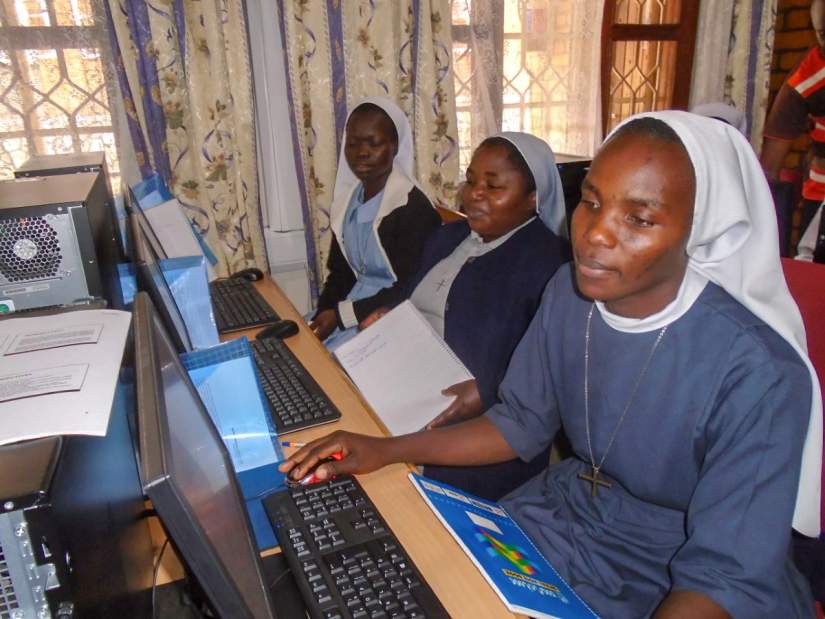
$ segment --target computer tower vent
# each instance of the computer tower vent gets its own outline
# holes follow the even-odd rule
[[[55,216],[47,215],[3,220],[0,224],[0,273],[11,283],[53,278],[57,276],[62,257],[58,234],[51,222]]]
[[[2,545],[0,545],[0,619],[7,619],[11,617],[13,611],[19,609],[19,605],[12,582],[10,569],[3,550]]]

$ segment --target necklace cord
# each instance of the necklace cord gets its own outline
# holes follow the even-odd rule
[[[669,325],[662,327],[648,355],[640,373],[634,385],[629,398],[620,417],[615,426],[600,460],[597,466],[592,445],[589,416],[589,367],[591,328],[592,317],[595,307],[595,302],[588,312],[585,334],[584,375],[584,400],[586,437],[591,466],[595,474],[599,473],[611,448],[619,430],[635,398],[638,389],[648,369],[654,355],[667,330]]]

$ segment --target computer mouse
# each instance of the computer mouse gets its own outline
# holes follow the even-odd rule
[[[317,477],[316,472],[317,468],[322,464],[343,459],[343,453],[337,453],[329,457],[321,459],[313,466],[311,470],[300,479],[295,479],[291,477],[292,469],[287,473],[284,479],[286,486],[294,488],[310,485],[322,481]],[[328,481],[335,478],[334,476],[323,481]]]
[[[294,321],[287,319],[281,319],[271,324],[265,328],[258,334],[256,339],[262,339],[273,338],[282,339],[296,335],[299,331],[298,324]]]
[[[232,277],[237,278],[243,278],[247,280],[252,282],[261,280],[263,277],[263,273],[260,269],[252,267],[250,268],[244,269],[233,274]]]

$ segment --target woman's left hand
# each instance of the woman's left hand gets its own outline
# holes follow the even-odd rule
[[[442,394],[448,396],[455,396],[454,401],[439,415],[426,426],[427,430],[446,425],[450,425],[476,417],[481,414],[483,406],[475,379],[471,379],[453,385],[443,390]]]

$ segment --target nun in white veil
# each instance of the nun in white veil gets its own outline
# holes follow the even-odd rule
[[[812,598],[807,585],[789,557],[791,527],[810,537],[819,534],[822,407],[818,384],[807,357],[803,324],[781,273],[776,222],[770,192],[752,148],[735,127],[687,112],[663,112],[634,116],[613,132],[595,158],[572,223],[575,287],[569,273],[560,273],[550,282],[537,317],[515,353],[499,393],[503,402],[485,414],[515,452],[527,459],[562,427],[572,445],[574,457],[552,466],[502,502],[579,594],[606,617],[644,617],[671,606],[708,609],[705,617],[810,617]],[[674,220],[667,214],[682,197],[667,187],[686,151],[692,169],[694,206],[682,233],[684,274],[660,309],[636,319],[614,312],[617,301],[598,301],[600,290],[632,289],[652,239],[667,233]],[[658,168],[649,166],[668,148],[672,158]]]
[[[366,97],[355,106],[348,117],[342,143],[330,214],[332,237],[327,266],[329,272],[319,296],[317,309],[309,325],[331,350],[354,335],[359,322],[377,308],[385,305],[384,297],[401,285],[417,270],[422,247],[430,232],[440,225],[440,217],[419,187],[413,175],[414,151],[409,123],[404,113],[394,102],[382,97]]]
[[[319,474],[368,472],[394,461],[432,462],[444,467],[493,464],[517,456],[527,462],[545,449],[561,430],[569,441],[573,456],[551,465],[500,501],[575,593],[602,616],[617,619],[690,617],[768,619],[800,619],[814,616],[811,590],[789,555],[792,527],[804,535],[819,536],[822,441],[822,404],[819,386],[806,354],[803,324],[782,275],[772,198],[752,147],[733,126],[687,112],[660,112],[635,116],[618,127],[599,150],[584,182],[571,227],[574,265],[560,269],[548,284],[535,317],[515,351],[497,393],[498,401],[481,418],[428,432],[381,440],[340,433],[315,441],[291,457],[284,470],[298,461],[300,475],[315,459],[341,451],[348,457],[319,468]]]

